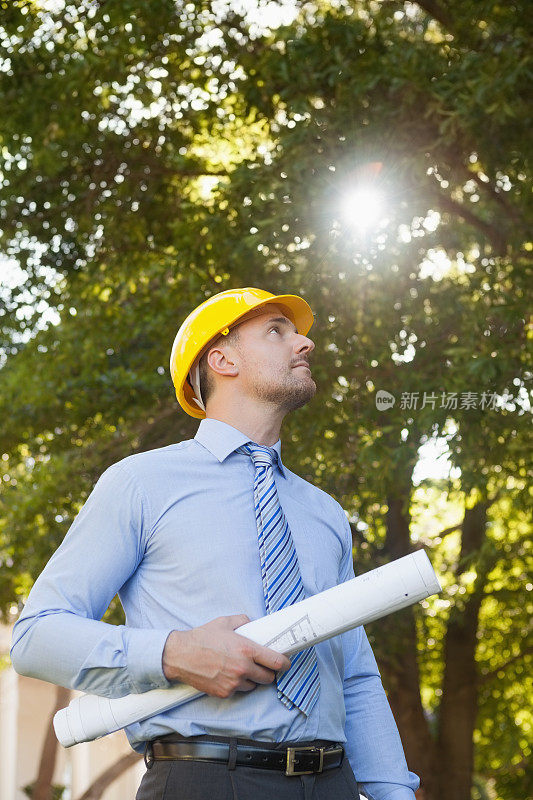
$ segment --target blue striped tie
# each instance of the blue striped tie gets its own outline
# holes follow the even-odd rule
[[[297,557],[289,527],[280,504],[272,467],[273,461],[277,456],[275,449],[249,442],[235,451],[250,456],[255,466],[254,495],[263,587],[267,614],[304,599],[305,595]],[[292,655],[290,669],[277,676],[278,697],[289,710],[296,707],[308,716],[318,697],[320,685],[316,653],[314,646]]]

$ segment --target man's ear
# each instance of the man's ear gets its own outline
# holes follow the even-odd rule
[[[232,358],[231,354],[225,347],[224,349],[213,347],[208,354],[207,361],[211,369],[217,374],[228,376],[235,376],[239,374],[238,366]]]

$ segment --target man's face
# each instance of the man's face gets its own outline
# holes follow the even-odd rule
[[[239,339],[235,349],[235,360],[239,368],[239,377],[243,391],[249,397],[276,404],[287,413],[306,404],[316,394],[316,385],[312,377],[310,368],[301,365],[308,363],[309,355],[315,347],[313,340],[298,333],[294,325],[277,305],[269,305],[262,308],[261,313],[239,324]]]

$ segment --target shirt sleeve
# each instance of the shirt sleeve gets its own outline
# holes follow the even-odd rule
[[[100,620],[112,599],[135,571],[142,560],[150,525],[148,505],[140,490],[136,477],[122,461],[104,472],[68,532],[64,540],[34,584],[22,613],[14,627],[11,657],[14,668],[20,674],[106,697],[117,697],[170,686],[162,670],[162,654],[166,640],[171,631],[108,624]]]
[[[399,733],[382,684],[377,664],[363,627],[362,626],[342,634],[345,671],[344,676],[344,694],[346,713],[345,733],[346,737],[346,753],[355,776],[361,789],[370,800],[414,800],[414,793],[420,784],[418,776],[408,770]],[[351,529],[344,512],[339,505],[346,538],[346,546],[341,566],[339,583],[354,578]]]

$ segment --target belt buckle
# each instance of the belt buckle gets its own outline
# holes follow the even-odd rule
[[[287,757],[285,774],[289,776],[319,773],[323,771],[324,747],[308,746],[301,747],[287,747]],[[314,770],[299,770],[294,766],[295,758],[297,753],[304,751],[312,751],[317,752],[318,750],[320,756],[318,769]]]

